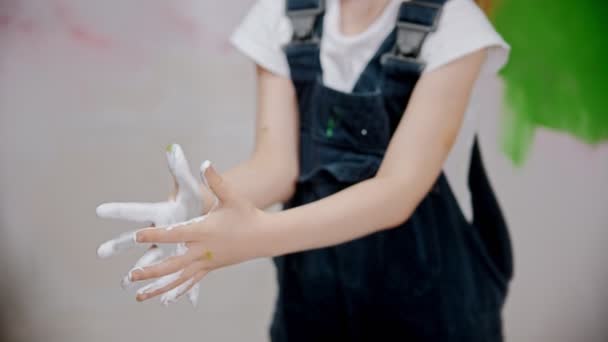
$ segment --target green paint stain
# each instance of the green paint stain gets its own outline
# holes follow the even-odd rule
[[[608,139],[608,95],[604,89],[608,76],[608,43],[606,43],[608,2],[592,0],[554,2],[521,0],[503,0],[496,10],[494,19],[497,29],[512,46],[510,61],[501,74],[505,81],[508,110],[504,117],[502,144],[505,152],[517,165],[522,165],[533,141],[536,129],[541,128],[567,133],[589,144],[597,144]]]
[[[167,144],[166,151],[170,153],[171,151],[172,153],[174,144],[169,144],[168,146]]]
[[[206,251],[204,254],[204,258],[207,260],[212,260],[213,258],[213,253],[210,251]]]
[[[334,129],[336,125],[336,122],[334,118],[332,117],[330,117],[328,121],[327,127],[326,129],[325,136],[329,138],[333,137]]]

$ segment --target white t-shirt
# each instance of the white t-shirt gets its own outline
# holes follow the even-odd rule
[[[437,31],[429,34],[422,47],[419,57],[428,64],[423,72],[429,72],[465,55],[483,48],[488,48],[488,56],[472,94],[461,130],[444,166],[444,171],[466,218],[470,220],[472,216],[472,207],[467,182],[472,143],[478,126],[478,114],[476,110],[479,99],[478,90],[507,62],[510,47],[495,30],[479,7],[471,0],[449,0],[444,6]],[[355,35],[344,35],[340,30],[340,0],[326,0],[326,12],[324,18],[320,60],[323,70],[323,82],[328,87],[345,92],[350,92],[364,69],[388,35],[395,27],[399,6],[404,1],[398,0],[391,0],[380,16],[364,31]],[[231,41],[235,47],[259,65],[276,74],[289,77],[289,67],[282,47],[289,42],[293,31],[291,23],[285,14],[285,0],[258,0],[232,36]]]

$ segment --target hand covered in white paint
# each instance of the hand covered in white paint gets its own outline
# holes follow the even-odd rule
[[[176,191],[174,198],[164,202],[150,203],[108,203],[100,205],[97,209],[97,216],[104,218],[111,218],[132,221],[154,226],[166,226],[199,217],[202,213],[203,207],[203,201],[198,183],[191,173],[188,162],[180,146],[175,143],[167,147],[167,158],[170,171],[175,181]],[[140,269],[158,262],[164,257],[171,257],[185,254],[187,249],[183,243],[175,245],[163,245],[159,247],[154,245],[137,261],[133,269],[123,279],[123,288],[131,285],[131,275],[133,270]],[[133,245],[135,236],[133,231],[122,235],[101,245],[97,251],[99,258],[107,258],[128,248]],[[198,298],[198,285],[189,290],[188,297],[194,306]],[[169,276],[158,280],[162,282],[169,281],[173,278]]]
[[[137,300],[142,301],[162,294],[161,301],[170,302],[177,300],[181,295],[197,284],[206,274],[216,269],[264,256],[265,244],[271,243],[270,239],[266,239],[264,233],[268,223],[267,218],[269,214],[256,208],[253,204],[243,197],[207,163],[203,163],[201,174],[203,180],[218,198],[220,202],[217,208],[205,216],[169,227],[147,228],[139,230],[135,235],[136,243],[180,244],[185,243],[188,251],[184,254],[172,257],[160,263],[132,271],[132,281],[139,281],[162,277],[150,286],[138,291]],[[172,277],[167,281],[161,281],[167,277]]]

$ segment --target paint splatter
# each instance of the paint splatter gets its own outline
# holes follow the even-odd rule
[[[608,30],[608,22],[604,19],[608,10],[608,3],[591,0],[571,2],[552,2],[550,6],[541,1],[515,0],[503,0],[494,14],[495,23],[498,30],[513,47],[510,61],[502,73],[506,88],[506,99],[510,113],[505,114],[503,146],[505,152],[518,166],[523,163],[534,139],[535,130],[540,127],[569,134],[589,144],[597,144],[608,139],[608,108],[603,87],[608,70],[608,65],[605,61],[608,51],[608,45],[605,41],[605,34]]]
[[[78,22],[75,15],[70,7],[62,0],[55,0],[54,4],[55,12],[62,22],[67,28],[69,33],[73,39],[83,44],[93,47],[105,49],[111,47],[112,43],[111,39],[93,31]]]
[[[36,0],[2,0],[0,4],[0,31],[15,36],[19,34],[39,40],[29,42],[38,45],[57,42],[53,38],[60,36],[66,37],[81,47],[98,51],[103,50],[119,53],[122,57],[131,58],[136,55],[143,56],[148,53],[157,51],[159,46],[179,49],[183,47],[208,50],[223,53],[233,51],[229,43],[227,30],[237,24],[238,17],[234,15],[231,20],[218,20],[216,15],[209,10],[209,6],[193,0],[186,0],[174,2],[136,0],[126,4],[119,1],[108,1],[101,5],[97,2],[82,2],[78,0],[49,0],[41,2]],[[234,12],[234,5],[224,6],[222,12]],[[245,12],[249,0],[241,0],[241,8]],[[25,41],[19,37],[20,43]]]

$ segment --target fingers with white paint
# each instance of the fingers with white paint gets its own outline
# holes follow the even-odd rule
[[[137,291],[137,300],[140,301],[146,300],[157,296],[163,294],[161,297],[161,301],[164,305],[175,300],[190,289],[193,284],[189,282],[201,268],[202,262],[196,262],[181,270],[160,278],[152,283],[145,286],[141,289]],[[189,284],[182,286],[185,283]]]
[[[191,172],[188,162],[182,149],[178,144],[172,144],[167,147],[167,162],[177,188],[174,200],[155,203],[107,203],[100,205],[97,209],[97,215],[102,218],[121,219],[165,228],[157,230],[165,232],[205,219],[200,217],[203,207],[203,201],[198,182]],[[189,282],[197,275],[193,274],[180,274],[186,270],[181,271],[162,277],[138,290],[138,296],[144,293],[149,294],[164,288],[158,294],[172,290],[171,294],[165,293],[164,300],[166,304],[175,300],[187,292],[190,301],[194,304],[198,301],[199,286],[196,281]],[[169,256],[182,256],[188,252],[183,242],[176,245],[165,244],[149,250],[139,259],[131,270],[122,280],[123,287],[128,287],[134,281],[131,277],[135,271],[147,268],[157,263],[163,258]],[[148,232],[137,231],[124,234],[99,246],[97,253],[100,258],[106,258],[143,243],[137,241],[138,236],[136,232],[143,233],[142,236],[147,236]],[[201,170],[204,179],[204,171],[209,164],[208,161]],[[216,197],[214,208],[219,202]]]
[[[168,285],[176,281],[180,276],[181,272],[178,272],[165,276],[141,288],[136,292],[138,300],[143,300],[144,298],[148,298],[153,294],[164,288]]]
[[[170,213],[173,208],[169,202],[147,203],[105,203],[97,207],[96,211],[98,218],[117,219],[143,223],[155,223],[159,217],[165,216]]]
[[[200,205],[201,199],[200,191],[196,180],[193,176],[190,170],[189,164],[180,145],[176,144],[172,144],[167,147],[167,158],[169,169],[178,187],[177,198],[175,199],[179,202],[188,203]]]
[[[184,294],[188,293],[189,299],[193,306],[197,305],[200,287],[199,288],[199,283],[202,278],[207,274],[207,271],[200,270],[178,286],[169,291],[165,293],[161,296],[161,303],[166,306],[170,304],[174,303],[181,298]]]
[[[194,308],[195,307],[196,307],[198,303],[199,294],[200,290],[200,283],[196,283],[187,293],[188,299]]]
[[[106,242],[100,245],[97,251],[98,257],[103,258],[107,258],[130,248],[137,244],[136,239],[136,231],[132,232],[129,232],[121,235],[117,238]]]
[[[183,291],[188,294],[188,298],[194,308],[197,306],[200,292],[200,281],[207,275],[207,271],[200,271],[196,274],[195,274],[190,283],[190,288]],[[177,295],[176,299],[173,301],[179,300],[183,293]]]
[[[193,278],[191,278],[186,281],[180,285],[169,291],[163,294],[160,299],[161,303],[165,306],[169,306],[168,305],[173,303],[177,300],[178,296],[180,296],[185,293],[187,289],[190,289],[193,281]]]
[[[152,246],[135,264],[134,266],[122,280],[121,285],[123,289],[127,289],[131,287],[133,283],[132,279],[132,275],[133,271],[138,270],[142,270],[143,268],[154,264],[161,260],[164,254],[163,250],[156,246]]]

